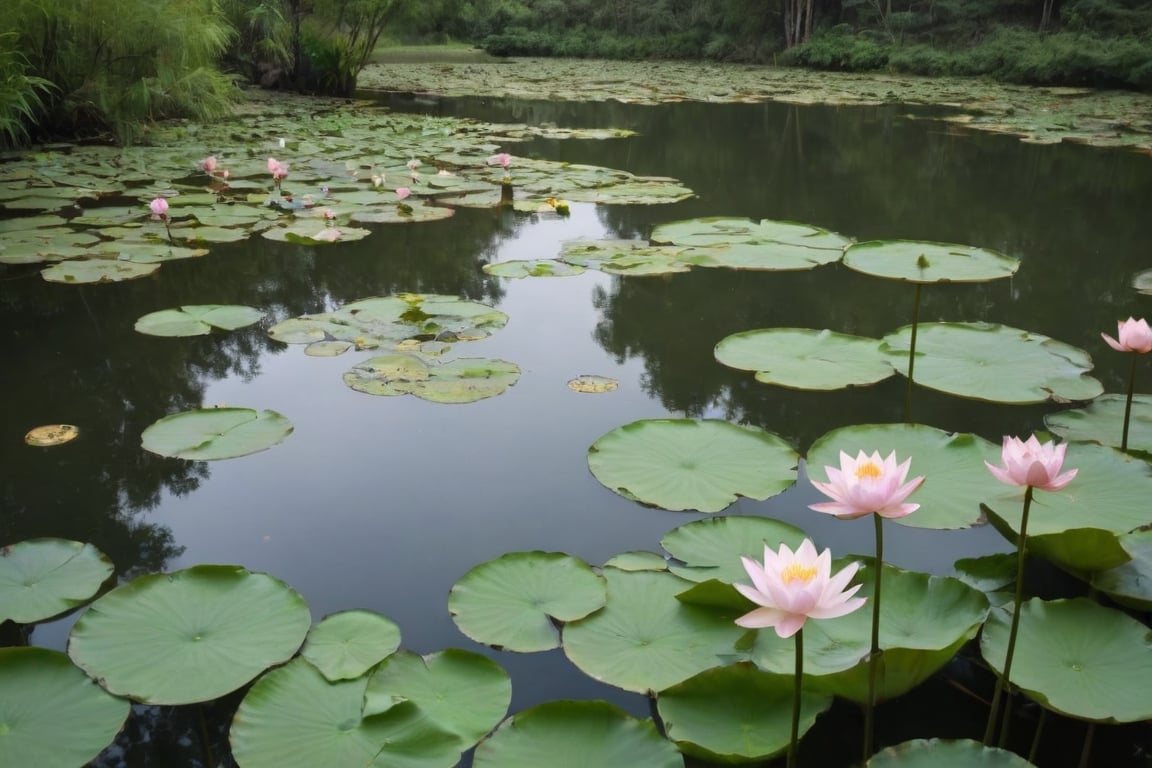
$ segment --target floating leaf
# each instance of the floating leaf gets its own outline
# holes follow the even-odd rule
[[[889,747],[873,755],[866,764],[866,768],[949,768],[1026,768],[1033,765],[1016,754],[1003,749],[988,747],[977,741],[968,740],[917,739]]]
[[[562,553],[516,552],[475,566],[454,585],[449,594],[449,611],[460,630],[473,640],[510,651],[526,652],[547,650],[559,646],[559,632],[553,621],[571,622],[603,607],[605,598],[605,582],[582,560]]]
[[[364,716],[386,711],[400,701],[411,701],[437,726],[457,735],[463,744],[472,745],[489,733],[504,717],[511,700],[512,689],[509,676],[496,662],[479,654],[456,649],[448,649],[423,657],[406,651],[391,656],[371,674],[365,694]]]
[[[683,759],[674,746],[660,735],[651,721],[634,718],[615,706],[603,701],[552,701],[529,708],[511,717],[494,733],[478,745],[473,762],[474,768],[539,768],[546,765],[550,768],[586,768],[590,766],[621,768],[683,768]]]
[[[151,704],[180,704],[209,701],[239,688],[271,666],[282,663],[296,653],[307,633],[311,620],[305,600],[283,582],[266,574],[249,572],[239,566],[201,565],[173,573],[141,576],[109,592],[94,602],[73,626],[67,649],[74,662],[111,692]]]
[[[678,247],[652,246],[640,241],[624,240],[606,240],[600,241],[574,240],[563,243],[560,258],[564,262],[589,269],[596,269],[610,274],[627,275],[659,275],[690,271],[690,266],[679,259],[685,248]]]
[[[831,390],[876,383],[896,374],[893,366],[881,351],[879,340],[821,330],[784,328],[774,328],[742,332],[725,337],[716,346],[714,355],[721,364],[737,369],[756,371],[756,381],[804,390]]]
[[[315,667],[299,658],[262,676],[245,696],[233,720],[229,740],[236,763],[244,768],[316,768],[320,766],[358,766],[384,768],[450,768],[457,763],[464,745],[452,734],[436,726],[413,702],[400,702],[380,715],[362,716],[367,676],[333,683],[327,681]]]
[[[207,335],[214,327],[225,330],[235,330],[259,322],[265,313],[251,307],[236,305],[187,305],[176,309],[163,310],[145,315],[136,321],[135,330],[148,335],[172,337]]]
[[[747,582],[747,574],[742,565],[741,557],[748,557],[762,562],[765,545],[776,551],[782,542],[794,549],[807,537],[804,531],[787,523],[769,518],[748,516],[721,516],[691,522],[673,529],[662,539],[661,545],[683,565],[672,565],[671,569],[677,576],[695,582],[715,579],[729,584],[739,581]]]
[[[317,341],[307,345],[304,351],[306,355],[321,357],[331,357],[341,355],[354,348],[354,343],[347,341]]]
[[[623,571],[609,567],[602,573],[608,584],[607,602],[602,609],[565,626],[563,636],[564,653],[577,667],[594,679],[634,692],[661,691],[707,669],[724,664],[735,656],[734,645],[745,631],[734,623],[735,615],[683,603],[675,598],[693,584],[667,572],[651,571]]]
[[[695,197],[695,193],[690,189],[677,183],[646,181],[638,180],[592,188],[572,189],[563,193],[564,197],[571,201],[604,204],[635,205],[653,205],[673,203]]]
[[[1132,559],[1116,567],[1093,574],[1091,581],[1093,587],[1109,595],[1121,605],[1143,611],[1152,610],[1152,530],[1147,526],[1119,537],[1119,542],[1122,548]]]
[[[582,393],[604,393],[614,391],[618,388],[619,384],[618,380],[608,377],[593,375],[581,375],[579,377],[569,380],[567,384],[568,388],[574,391]]]
[[[64,653],[33,647],[0,648],[0,764],[7,766],[34,766],[38,768],[72,768],[87,764],[112,742],[130,712],[130,702],[109,694],[73,664]]]
[[[684,260],[701,267],[724,267],[741,269],[782,270],[809,269],[839,260],[844,249],[851,241],[827,230],[795,222],[719,217],[711,217],[670,223],[655,227],[650,240],[656,244],[686,246],[696,249]]]
[[[662,571],[668,569],[668,564],[664,557],[658,553],[643,551],[631,551],[618,554],[604,563],[604,568],[614,568],[625,571]]]
[[[944,529],[965,528],[976,524],[980,517],[980,501],[1003,492],[1004,486],[987,471],[984,461],[1000,464],[1000,447],[975,435],[951,433],[921,424],[881,424],[877,425],[856,425],[834,430],[820,437],[809,449],[807,461],[808,474],[819,480],[826,480],[826,467],[840,467],[839,453],[843,452],[855,458],[861,450],[870,455],[878,451],[884,458],[894,451],[899,462],[911,459],[909,477],[924,476],[929,479],[908,500],[922,505],[916,512],[892,521],[905,526]]]
[[[879,277],[915,283],[962,282],[983,282],[1010,277],[1019,269],[1019,260],[988,249],[954,244],[898,240],[860,242],[849,246],[844,253],[843,264],[856,271]]]
[[[533,260],[512,260],[487,264],[482,269],[487,274],[509,278],[542,277],[563,277],[579,275],[586,270],[582,267],[556,260],[544,259]]]
[[[7,620],[27,624],[38,622],[63,614],[87,602],[114,572],[112,561],[91,544],[55,538],[41,538],[22,541],[0,549],[0,624]]]
[[[359,363],[344,375],[344,382],[354,390],[374,395],[393,396],[410,394],[429,401],[443,403],[468,403],[500,395],[519,380],[520,368],[507,361],[484,358],[462,358],[439,364],[432,364],[411,355],[396,354],[376,357]]]
[[[25,444],[36,447],[52,447],[68,443],[75,439],[80,434],[77,426],[66,424],[56,424],[54,425],[46,425],[34,428],[25,434]]]
[[[381,205],[377,204],[353,212],[350,217],[352,221],[359,223],[416,223],[442,220],[454,216],[455,212],[451,207],[428,205],[406,205],[403,209],[395,205]]]
[[[211,408],[186,411],[161,418],[142,432],[142,446],[145,450],[164,456],[194,460],[213,460],[240,457],[268,449],[279,443],[293,431],[293,426],[287,418],[272,410],[257,411],[244,408]]]
[[[1136,274],[1133,278],[1132,285],[1139,293],[1147,295],[1152,295],[1152,270],[1145,270]]]
[[[668,737],[686,754],[713,762],[727,763],[761,761],[786,751],[790,743],[795,679],[793,675],[765,673],[749,665],[731,665],[709,670],[663,691],[658,695],[658,709]],[[799,736],[803,736],[814,724],[818,716],[832,705],[832,697],[824,694],[801,691]]]
[[[1044,421],[1050,431],[1069,441],[1092,441],[1105,445],[1119,448],[1122,441],[1127,395],[1105,394],[1083,408],[1067,410],[1046,415]],[[1129,423],[1128,446],[1129,450],[1152,458],[1152,395],[1137,394],[1133,396]]]
[[[321,222],[305,220],[286,227],[273,227],[263,230],[261,234],[264,238],[281,242],[290,242],[305,245],[314,245],[323,243],[344,242],[360,240],[371,234],[370,230],[354,227],[330,227]]]
[[[916,383],[929,388],[977,400],[1018,404],[1091,400],[1104,392],[1101,383],[1087,374],[1092,368],[1091,358],[1083,351],[1042,335],[1001,325],[984,323],[923,323],[919,326],[914,376]],[[906,326],[884,338],[884,344],[894,367],[902,374],[906,374],[912,326]]]
[[[51,282],[80,284],[95,283],[116,282],[144,277],[153,274],[161,265],[157,263],[146,264],[118,260],[100,259],[98,260],[74,260],[52,265],[40,271],[44,280]]]
[[[782,439],[763,430],[716,420],[653,419],[634,422],[603,435],[589,448],[588,459],[591,472],[603,485],[625,497],[646,504],[672,510],[720,511],[742,496],[762,500],[786,490],[795,483],[798,455]]]
[[[1107,723],[1134,722],[1152,718],[1152,701],[1147,694],[1152,684],[1152,647],[1146,626],[1120,611],[1104,607],[1086,598],[1050,601],[1034,598],[1021,604],[1018,631],[1010,682],[1047,708],[1080,719]],[[1002,672],[1007,648],[1010,619],[1008,611],[994,610],[981,634],[981,654],[998,673]]]
[[[399,649],[401,636],[399,627],[390,619],[375,612],[364,610],[348,610],[329,615],[310,629],[300,655],[311,663],[330,681],[350,679],[360,676]]]

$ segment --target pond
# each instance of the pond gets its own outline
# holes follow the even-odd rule
[[[407,649],[423,653],[456,647],[487,653],[512,675],[512,713],[554,699],[607,699],[642,717],[650,714],[647,699],[585,677],[557,650],[530,655],[495,651],[465,638],[448,613],[448,590],[474,566],[513,551],[567,552],[597,566],[623,551],[657,551],[669,530],[707,514],[658,510],[618,496],[589,474],[587,449],[606,432],[639,419],[673,417],[722,419],[765,428],[804,453],[823,433],[848,425],[903,422],[905,378],[828,393],[769,386],[715,361],[713,347],[729,334],[758,328],[804,327],[879,338],[910,322],[914,297],[907,283],[877,279],[836,264],[789,273],[698,268],[681,274],[619,277],[592,270],[573,277],[510,279],[487,275],[483,265],[517,259],[552,259],[567,239],[646,239],[657,224],[718,215],[803,222],[858,240],[909,239],[985,247],[1022,260],[1011,280],[924,286],[920,321],[988,321],[1040,333],[1089,352],[1105,392],[1125,392],[1129,362],[1100,339],[1119,319],[1147,313],[1131,277],[1148,267],[1146,206],[1152,195],[1152,160],[1132,152],[1067,145],[1039,146],[938,122],[926,108],[681,103],[664,105],[390,97],[394,111],[569,128],[621,128],[638,135],[604,140],[535,138],[498,148],[517,157],[565,161],[678,179],[697,196],[666,205],[598,205],[572,201],[569,217],[464,207],[449,219],[419,224],[370,224],[367,238],[325,246],[260,239],[213,245],[208,256],[166,263],[155,278],[97,285],[61,285],[40,280],[38,267],[0,265],[0,340],[5,348],[0,544],[50,535],[90,542],[109,555],[121,575],[175,570],[203,563],[236,564],[280,577],[306,598],[314,621],[332,612],[367,607],[396,621]],[[268,337],[271,324],[365,298],[408,292],[453,295],[493,305],[508,316],[507,326],[461,353],[513,361],[522,370],[518,383],[499,396],[464,405],[365,395],[344,385],[342,374],[371,351],[317,358]],[[295,429],[281,445],[242,458],[207,463],[162,458],[140,450],[142,430],[165,415],[214,404],[273,410],[289,417]],[[945,680],[879,709],[879,745],[922,735],[979,735],[987,707]],[[991,404],[916,387],[913,419],[943,430],[973,433],[991,441],[1044,429],[1044,415],[1068,406]],[[193,765],[200,759],[193,722],[163,707],[141,708],[98,766]],[[895,566],[947,575],[958,558],[1014,550],[991,526],[944,532],[889,524],[885,555]],[[767,502],[741,498],[724,514],[774,517],[801,527],[836,554],[872,553],[872,526],[867,520],[841,521],[806,509],[822,496],[804,482]],[[242,304],[265,311],[261,325],[222,335],[161,339],[134,331],[137,318],[160,309],[199,304]],[[859,725],[856,709],[838,704],[805,741],[805,753],[820,766],[849,765],[857,756],[836,730]],[[1147,765],[1148,730],[1133,726],[1100,729],[1097,765]],[[1053,729],[1041,765],[1073,765],[1083,732],[1078,724]],[[52,450],[26,447],[23,433],[38,424],[79,425],[79,440]],[[32,644],[62,650],[76,616],[34,628]],[[566,382],[585,373],[618,379],[618,390],[597,394],[574,393]],[[1136,389],[1152,387],[1145,365]],[[1052,568],[1043,577],[1066,587]]]

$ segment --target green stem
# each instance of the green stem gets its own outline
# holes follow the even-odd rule
[[[863,759],[865,764],[872,755],[874,741],[874,714],[876,694],[876,680],[882,654],[879,642],[879,634],[883,555],[883,519],[880,515],[873,513],[875,537],[875,570],[873,594],[871,637],[868,677],[868,692],[865,704],[864,746]]]
[[[1048,716],[1048,710],[1045,708],[1041,708],[1041,714],[1035,730],[1034,736],[1027,760],[1032,764],[1036,764],[1036,758],[1038,754],[1041,738]]]
[[[1129,375],[1127,394],[1123,425],[1121,451],[1126,452],[1128,443],[1130,416],[1134,391],[1134,386],[1138,353],[1133,352]]]
[[[912,317],[912,327],[908,363],[905,408],[905,423],[912,423],[911,409],[912,391],[914,380],[914,367],[921,296],[922,285],[918,282],[915,287],[914,302]]]
[[[197,707],[201,732],[203,753],[205,758],[205,765],[209,768],[215,768],[215,763],[212,751],[206,722],[205,711],[205,703],[200,703]]]
[[[791,728],[790,740],[787,755],[787,768],[795,768],[797,759],[799,736],[799,725],[801,706],[801,696],[803,665],[803,632],[802,628],[795,634],[795,672]]]
[[[1096,722],[1089,723],[1079,763],[1079,768],[1089,768],[1090,762],[1089,762],[1094,736],[1096,729]]]

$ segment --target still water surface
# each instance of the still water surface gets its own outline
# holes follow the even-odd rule
[[[586,450],[603,433],[637,419],[670,415],[725,418],[766,428],[805,450],[823,432],[847,424],[902,420],[903,379],[856,391],[807,393],[769,387],[713,361],[712,346],[730,332],[776,326],[814,327],[878,337],[910,321],[912,289],[833,267],[779,274],[702,269],[669,277],[617,278],[591,271],[575,278],[506,280],[481,273],[485,262],[557,256],[560,242],[574,238],[644,238],[655,224],[700,216],[743,216],[809,222],[861,240],[895,238],[954,242],[1000,250],[1024,261],[1015,279],[984,285],[926,287],[921,320],[992,321],[1035,331],[1088,350],[1109,393],[1123,391],[1128,360],[1109,352],[1098,335],[1123,317],[1146,314],[1146,300],[1129,288],[1132,273],[1149,267],[1147,202],[1152,198],[1152,162],[1147,155],[1072,146],[1033,146],[1008,137],[966,132],[899,107],[674,104],[655,107],[462,99],[418,103],[397,98],[394,109],[513,122],[633,129],[640,137],[605,141],[541,140],[502,148],[513,153],[679,178],[700,197],[665,207],[573,205],[569,220],[543,220],[509,211],[463,210],[444,222],[382,227],[366,240],[315,249],[261,239],[214,247],[209,257],[166,264],[157,279],[88,287],[46,284],[33,269],[0,266],[0,318],[4,427],[0,452],[0,543],[47,535],[90,541],[109,554],[122,574],[185,567],[200,563],[236,563],[278,576],[304,594],[315,618],[353,607],[376,609],[399,623],[408,649],[478,648],[457,631],[447,612],[450,586],[474,565],[513,550],[567,551],[596,565],[625,550],[657,550],[666,531],[700,516],[643,508],[603,488],[587,471]],[[518,385],[500,397],[468,405],[438,405],[411,398],[370,397],[347,388],[340,377],[363,353],[316,359],[271,340],[258,328],[210,338],[160,339],[135,333],[133,323],[146,312],[187,304],[236,303],[263,308],[273,321],[399,291],[450,293],[492,303],[510,316],[506,329],[456,352],[512,360],[524,370]],[[282,445],[257,455],[209,464],[162,459],[139,449],[140,431],[168,413],[215,404],[275,409],[292,419],[296,430]],[[513,674],[513,711],[557,698],[608,698],[639,715],[648,712],[643,698],[591,682],[556,653],[519,656],[487,651]],[[1047,407],[990,406],[918,389],[913,417],[935,427],[977,433],[991,440],[1040,429]],[[944,534],[892,526],[885,555],[897,565],[947,574],[954,559],[1008,549],[990,528]],[[768,502],[740,501],[728,513],[776,516],[803,527],[836,553],[871,552],[871,523],[839,521],[805,510],[816,495],[804,484]],[[193,759],[144,729],[106,764],[160,765]],[[20,440],[32,425],[63,422],[80,425],[82,439],[62,449],[29,449]],[[620,390],[604,395],[574,394],[565,383],[581,373],[619,378]],[[36,628],[33,644],[63,649],[70,621]]]

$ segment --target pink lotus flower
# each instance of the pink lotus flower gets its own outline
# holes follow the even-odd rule
[[[407,199],[411,194],[411,190],[407,187],[398,187],[395,191],[397,196],[400,201]]]
[[[288,175],[288,165],[270,157],[267,162],[268,171],[273,175],[274,180],[278,181],[284,178]]]
[[[811,481],[814,487],[835,501],[809,505],[812,510],[835,515],[842,519],[854,519],[873,513],[885,518],[898,518],[906,516],[919,508],[919,504],[903,502],[907,497],[923,483],[925,477],[919,476],[905,484],[911,458],[897,465],[895,451],[882,460],[878,451],[869,456],[860,450],[855,460],[841,450],[839,469],[827,465],[828,482]]]
[[[341,230],[331,227],[322,230],[316,234],[312,236],[312,240],[334,242],[342,236]]]
[[[166,199],[158,196],[149,203],[149,207],[153,215],[154,215],[162,219],[166,217],[169,206]]]
[[[414,158],[408,161],[406,165],[410,171],[416,171],[420,165],[420,161]]]
[[[214,172],[217,166],[217,156],[208,156],[200,161],[200,167],[206,172],[210,174]]]
[[[1117,351],[1126,352],[1149,353],[1152,349],[1152,329],[1143,317],[1139,320],[1129,317],[1127,321],[1118,321],[1118,340],[1103,333],[1101,335],[1108,345]]]
[[[999,481],[1012,485],[1036,488],[1047,491],[1059,491],[1071,482],[1078,472],[1076,468],[1061,474],[1067,444],[1056,445],[1052,442],[1040,443],[1034,434],[1026,442],[1017,438],[1004,436],[1001,458],[1004,466],[995,466],[986,461],[986,466]]]
[[[497,164],[504,168],[508,168],[510,166],[512,159],[511,155],[507,153],[498,153],[488,158],[486,162],[490,165],[495,165]]]
[[[322,212],[323,217],[329,221],[335,220],[336,216],[335,212],[330,209],[325,208]]]
[[[777,553],[765,546],[763,564],[743,556],[742,563],[753,585],[733,584],[740,593],[760,607],[736,619],[738,625],[750,628],[773,627],[780,638],[790,637],[800,630],[808,618],[825,619],[843,616],[861,607],[866,599],[852,597],[861,585],[844,590],[859,568],[860,563],[851,563],[832,577],[830,551],[826,549],[818,555],[812,542],[806,538],[794,553],[783,542]]]

